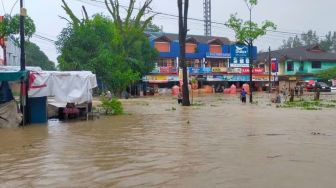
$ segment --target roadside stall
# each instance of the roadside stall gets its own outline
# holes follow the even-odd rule
[[[48,112],[57,115],[58,118],[62,119],[66,119],[70,116],[74,116],[76,117],[85,115],[88,119],[88,112],[91,112],[92,96],[93,90],[97,85],[96,75],[89,71],[70,71],[66,72],[56,71],[36,71],[38,72],[31,71],[29,77],[29,90],[28,94],[30,103],[31,102],[36,105],[31,105],[32,109],[31,112],[35,112],[35,109],[42,109],[47,106],[48,101],[48,109],[44,110],[42,116]],[[41,117],[40,113],[35,120],[39,123],[43,120],[37,118]],[[31,114],[31,117],[35,117],[37,114]],[[49,100],[45,99],[49,96]]]
[[[25,115],[25,113],[21,113],[18,107],[18,104],[14,97],[8,82],[21,82],[21,80],[24,84],[27,79],[28,72],[24,71],[2,70],[0,70],[0,128],[2,128],[7,127],[5,128],[14,127],[18,127],[22,121],[23,115]],[[21,93],[20,101],[21,99],[21,104],[25,105],[25,98],[26,100],[24,93]]]

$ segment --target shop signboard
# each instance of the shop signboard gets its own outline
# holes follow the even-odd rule
[[[207,58],[231,58],[231,54],[229,53],[213,53],[207,52],[206,55]]]
[[[202,73],[205,74],[212,73],[212,71],[211,67],[205,67],[203,68],[202,69]]]
[[[177,76],[168,76],[168,81],[175,82],[179,81],[179,77]]]
[[[288,77],[288,80],[291,81],[296,81],[297,79],[297,77],[293,76],[292,77]]]
[[[177,73],[177,69],[173,67],[160,67],[159,70],[160,73],[165,74],[173,73]]]
[[[252,75],[252,80],[255,81],[266,81],[264,82],[269,81],[269,76],[265,75],[254,75],[253,77]],[[271,77],[271,81],[274,81],[274,78],[276,77],[272,76]]]
[[[190,74],[203,74],[210,73],[212,72],[212,68],[210,67],[198,68],[192,67],[188,67],[188,70]]]
[[[229,73],[236,74],[241,74],[242,70],[241,68],[235,68],[229,67],[231,68],[228,68],[227,72]]]
[[[237,68],[245,67],[249,67],[249,59],[247,58],[235,57],[231,59],[230,67],[239,67]]]
[[[244,58],[248,57],[249,53],[249,47],[246,45],[232,45],[231,48],[231,57],[240,57]]]
[[[252,68],[252,74],[264,74],[265,70],[264,72],[264,68]],[[242,75],[243,74],[249,74],[250,72],[249,68],[241,68]]]
[[[238,82],[245,82],[249,80],[249,77],[245,75],[210,75],[208,76],[207,77],[207,81],[223,81],[236,82],[240,81]]]
[[[155,67],[150,73],[156,74],[160,73],[160,67]]]
[[[278,68],[279,70],[278,66],[279,66],[278,62],[276,58],[272,58],[271,61],[271,68],[273,73],[275,73],[279,71]]]
[[[212,72],[215,73],[220,73],[227,72],[227,68],[225,67],[212,67]]]

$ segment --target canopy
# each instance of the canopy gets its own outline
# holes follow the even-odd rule
[[[20,71],[16,72],[0,72],[0,81],[17,81],[23,78],[25,80],[27,77],[27,71]]]
[[[97,87],[96,75],[89,71],[71,71],[67,72],[55,71],[40,71],[36,72],[32,71],[31,70],[29,78],[29,90],[28,94],[30,98],[48,96],[54,96],[56,102],[71,103],[81,104],[92,100],[92,89]]]

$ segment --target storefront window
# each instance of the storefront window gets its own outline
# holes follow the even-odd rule
[[[171,59],[161,58],[162,59],[158,59],[157,64],[158,67],[174,67],[176,66],[175,61],[175,59]]]
[[[198,59],[187,59],[186,61],[187,67],[200,67],[200,60]]]
[[[209,66],[214,67],[227,67],[228,62],[226,61],[228,60],[222,59],[208,59],[207,61],[209,65]]]

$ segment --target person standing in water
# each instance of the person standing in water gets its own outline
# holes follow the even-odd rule
[[[179,90],[178,97],[178,104],[182,104],[183,95],[182,94],[181,90]]]
[[[247,93],[243,87],[240,94],[240,95],[242,103],[246,103],[246,97]]]

